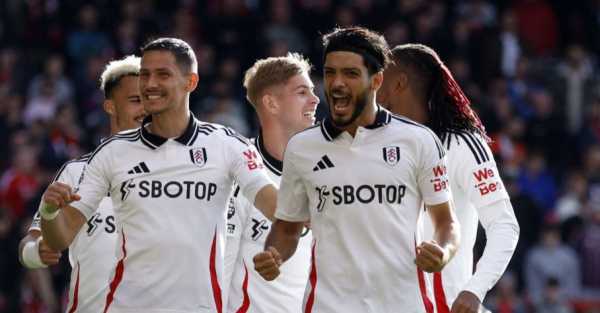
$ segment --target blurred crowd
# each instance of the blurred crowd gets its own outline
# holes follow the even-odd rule
[[[256,130],[256,119],[245,99],[241,81],[244,71],[258,58],[301,52],[314,63],[313,80],[318,88],[321,84],[321,55],[319,35],[337,26],[362,25],[384,33],[390,45],[419,41],[436,49],[471,99],[486,126],[494,152],[521,227],[521,240],[507,272],[486,298],[486,306],[498,313],[547,312],[600,312],[600,116],[600,0],[563,1],[539,0],[492,1],[480,0],[366,0],[344,1],[322,0],[175,0],[169,1],[147,0],[2,0],[0,8],[0,312],[63,312],[69,267],[64,256],[62,264],[47,271],[27,271],[18,263],[17,246],[37,209],[41,193],[61,164],[90,150],[109,132],[107,118],[102,109],[103,96],[98,87],[99,76],[108,60],[134,53],[150,38],[175,35],[193,45],[198,58],[200,82],[191,99],[191,109],[201,119],[227,125],[250,137]],[[323,105],[319,106],[318,117],[327,113]],[[484,237],[475,248],[480,255]],[[322,90],[317,91],[324,103]]]

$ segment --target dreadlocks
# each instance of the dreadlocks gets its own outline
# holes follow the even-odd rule
[[[478,133],[486,140],[490,141],[478,116],[471,108],[469,99],[465,95],[446,66],[433,49],[421,44],[406,44],[395,47],[392,51],[393,60],[396,65],[405,69],[410,83],[418,97],[426,101],[429,118],[427,125],[439,136],[449,131],[467,130]]]

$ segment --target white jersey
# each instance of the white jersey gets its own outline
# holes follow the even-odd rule
[[[490,204],[509,199],[498,171],[491,151],[487,144],[479,135],[464,131],[454,131],[443,134],[442,139],[443,145],[447,149],[448,161],[448,172],[457,218],[461,226],[461,243],[454,257],[445,267],[442,272],[429,275],[433,282],[436,304],[450,307],[455,299],[461,291],[466,289],[474,293],[482,301],[486,293],[495,283],[507,266],[514,248],[508,248],[508,254],[496,256],[494,262],[488,262],[485,266],[492,266],[497,273],[497,278],[491,280],[486,278],[470,287],[468,283],[473,275],[473,248],[475,244],[479,219],[495,222],[500,222],[507,216],[509,224],[513,224],[517,231],[513,232],[510,227],[506,236],[501,239],[510,246],[513,240],[515,245],[518,237],[518,226],[511,206],[498,206],[507,211],[503,214],[482,209]],[[424,238],[429,239],[433,238],[433,228],[430,218],[424,218]],[[487,230],[488,238],[488,248],[492,243],[491,232]]]
[[[310,265],[310,255],[312,240],[312,234],[306,227],[303,232],[295,254],[280,267],[280,275],[273,281],[265,281],[254,269],[253,257],[264,250],[264,245],[272,224],[267,218],[236,190],[230,201],[228,217],[225,266],[226,277],[230,272],[232,277],[228,295],[227,312],[232,313],[252,312],[257,313],[287,312],[292,313],[301,312],[303,296],[308,280]],[[269,155],[265,148],[260,134],[254,142],[267,167],[272,180],[279,185],[282,168],[282,162]]]
[[[271,182],[264,172],[262,159],[246,139],[219,125],[200,122],[192,116],[184,133],[176,139],[166,139],[148,132],[146,127],[151,121],[151,116],[144,120],[141,128],[113,136],[100,145],[90,157],[78,191],[82,199],[72,204],[89,219],[104,195],[109,192],[113,202],[119,231],[118,260],[105,306],[105,312],[175,312],[179,313],[222,312],[221,284],[227,200],[235,180],[240,184],[242,194],[252,201],[259,190]]]
[[[432,308],[430,294],[414,262],[416,256],[415,245],[421,242],[416,236],[417,221],[422,212],[423,204],[434,205],[450,201],[450,194],[446,175],[444,151],[437,137],[427,128],[414,122],[393,116],[380,107],[373,125],[358,128],[354,138],[347,132],[340,133],[327,118],[320,125],[306,130],[292,137],[285,152],[283,173],[276,214],[277,218],[288,221],[310,221],[314,239],[312,254],[313,261],[304,301],[305,312],[332,313],[337,312],[402,313],[431,312]]]
[[[116,263],[116,255],[117,231],[111,199],[105,196],[100,203],[98,209],[83,226],[70,245],[68,251],[69,261],[72,269],[70,277],[69,300],[66,313],[82,312],[102,312],[107,295],[109,280]],[[59,170],[54,180],[71,186],[75,187],[89,157],[89,154],[68,162]],[[39,213],[36,214],[29,230],[36,230],[41,231],[41,221]]]

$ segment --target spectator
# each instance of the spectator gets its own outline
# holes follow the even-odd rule
[[[551,279],[555,279],[560,285],[558,292],[559,296],[567,300],[577,295],[580,291],[581,284],[579,260],[574,250],[562,243],[560,237],[560,232],[559,227],[556,223],[548,222],[544,226],[540,243],[532,248],[526,257],[525,268],[525,275],[528,293],[535,305],[543,305],[547,282]]]

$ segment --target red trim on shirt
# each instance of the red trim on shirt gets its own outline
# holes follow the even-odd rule
[[[417,273],[418,277],[419,287],[422,299],[427,313],[433,313],[434,311],[433,305],[430,299],[428,298],[425,284],[424,273],[423,271],[417,268]]]
[[[79,289],[80,273],[80,264],[78,260],[77,265],[77,272],[76,281],[74,289],[72,306],[71,307],[68,312],[69,313],[73,313],[76,311],[78,304],[78,293]]]
[[[248,293],[248,272],[247,267],[245,261],[243,262],[244,266],[245,274],[242,286],[243,296],[243,302],[241,306],[237,311],[236,313],[246,313],[248,310],[250,306],[250,299]]]
[[[216,270],[216,247],[217,231],[215,228],[215,231],[211,248],[210,255],[209,267],[210,271],[211,283],[216,307],[218,313],[222,313],[222,302],[221,289],[219,285],[218,278]]]
[[[434,282],[434,292],[437,310],[438,310],[438,313],[450,313],[450,310],[447,304],[444,289],[443,290],[442,276],[441,272],[437,272],[433,274]]]
[[[121,282],[123,277],[124,271],[124,260],[127,256],[126,245],[126,240],[123,228],[121,229],[122,237],[122,247],[123,257],[119,261],[116,267],[115,274],[114,278],[110,284],[110,290],[107,296],[103,313],[107,312],[114,299],[114,295],[118,286]]]
[[[315,252],[316,240],[313,244],[311,255],[311,262],[312,260],[311,271],[309,277],[309,281],[311,285],[311,290],[305,306],[305,313],[309,313],[312,312],[312,308],[314,303],[315,293],[317,281],[317,274],[316,263]]]

